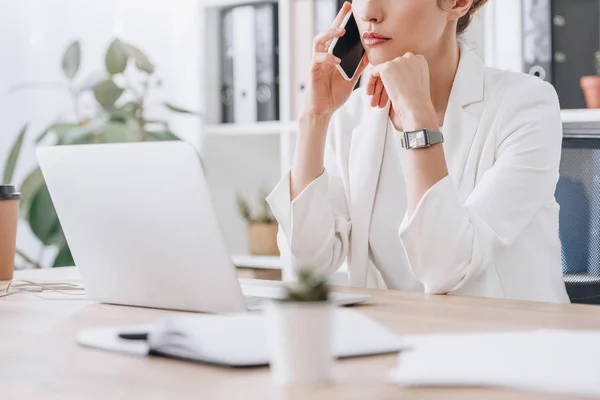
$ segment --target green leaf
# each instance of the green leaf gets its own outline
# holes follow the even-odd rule
[[[126,124],[117,122],[109,122],[104,129],[98,136],[99,141],[103,143],[112,143],[131,142],[136,140],[136,134],[135,130],[130,129]]]
[[[108,107],[114,105],[116,101],[120,98],[124,91],[124,90],[116,85],[112,79],[107,79],[94,87],[94,94],[97,101],[104,107]]]
[[[59,267],[74,266],[75,264],[69,246],[65,243],[61,246],[57,255],[53,263],[52,267]]]
[[[112,75],[118,74],[124,72],[127,66],[128,59],[128,55],[127,50],[123,44],[119,39],[115,39],[110,45],[107,51],[105,58],[105,62],[106,68],[109,74]]]
[[[81,61],[81,47],[79,42],[75,41],[69,45],[63,57],[62,64],[62,69],[65,76],[71,80],[73,80],[77,74],[79,70]]]
[[[36,139],[36,143],[40,143],[48,134],[53,133],[60,139],[61,138],[68,134],[71,130],[79,127],[79,124],[69,123],[54,123],[45,129]]]
[[[85,144],[88,137],[92,137],[101,130],[105,127],[106,123],[103,119],[94,119],[96,120],[91,120],[86,123],[82,125],[79,125],[69,130],[64,132],[59,138],[58,145],[78,144],[82,144],[82,139]]]
[[[92,132],[88,132],[83,134],[82,134],[64,143],[64,144],[69,145],[76,145],[91,144],[98,143],[98,139],[96,134]]]
[[[10,152],[6,163],[4,169],[4,173],[3,180],[4,184],[10,184],[13,178],[14,173],[16,166],[21,150],[25,136],[27,131],[28,126],[26,123],[22,128],[15,141]]]
[[[155,69],[154,65],[150,62],[147,56],[138,48],[130,44],[123,44],[126,50],[128,55],[134,59],[137,68],[149,74],[154,73]]]
[[[98,84],[104,81],[106,77],[104,73],[94,72],[86,77],[79,85],[78,88],[79,93],[85,92],[89,90],[93,90]]]
[[[134,116],[135,116],[138,110],[140,105],[138,103],[134,102],[127,102],[122,108],[124,111]]]
[[[164,103],[165,107],[166,107],[170,110],[177,113],[188,114],[200,116],[201,114],[197,112],[192,111],[175,106],[169,103]]]
[[[139,105],[134,102],[129,102],[121,107],[111,106],[113,107],[106,107],[105,110],[108,114],[110,121],[117,122],[125,123],[129,120],[133,120],[137,122],[137,112]]]
[[[180,138],[173,133],[169,131],[165,131],[155,132],[146,131],[144,135],[144,140],[147,141],[177,141],[181,140]]]
[[[60,229],[59,221],[46,185],[43,185],[36,193],[31,202],[28,214],[28,221],[32,231],[39,240],[45,245],[50,245],[55,243],[56,237]]]
[[[26,177],[21,185],[20,189],[21,195],[20,205],[20,209],[21,216],[24,220],[28,220],[29,207],[32,200],[44,184],[44,178],[42,173],[39,167],[38,167]]]

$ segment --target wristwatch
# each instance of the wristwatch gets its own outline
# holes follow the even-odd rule
[[[414,131],[402,132],[401,141],[402,147],[408,149],[428,148],[436,144],[443,143],[443,137],[442,133],[438,131],[434,131],[425,129]]]

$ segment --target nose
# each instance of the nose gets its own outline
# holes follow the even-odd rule
[[[361,12],[361,18],[364,22],[377,24],[382,22],[383,18],[383,11],[379,4],[381,2],[378,0],[364,0],[362,3],[363,6]]]

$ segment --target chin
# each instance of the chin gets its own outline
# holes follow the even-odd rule
[[[412,52],[415,54],[421,54],[421,52],[416,49],[415,46],[403,46],[399,48],[397,47],[386,47],[386,44],[366,49],[366,53],[369,59],[370,65],[378,65],[393,60],[398,57],[402,56],[408,52]]]
[[[366,51],[370,64],[374,66],[393,60],[398,56],[394,54],[390,54],[390,52],[380,50],[375,48],[373,49],[368,49]]]

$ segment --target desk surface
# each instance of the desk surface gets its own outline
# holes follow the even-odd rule
[[[325,388],[281,389],[272,384],[267,368],[236,370],[156,358],[140,358],[125,356],[79,347],[74,340],[76,333],[83,328],[151,323],[169,311],[105,305],[78,298],[45,299],[33,294],[16,294],[0,300],[0,385],[2,398],[13,399],[45,398],[50,399],[102,398],[129,399],[191,398],[218,399],[256,398],[261,399],[458,399],[564,399],[562,397],[494,389],[405,389],[385,383],[385,374],[397,361],[397,355],[391,355],[339,361],[334,368],[334,382]],[[431,296],[415,293],[340,288],[336,290],[373,294],[372,303],[356,308],[400,334],[448,331],[474,331],[548,328],[600,329],[600,306],[560,305],[448,296]],[[23,271],[16,274],[16,279],[73,281],[79,279],[75,267],[49,270]],[[5,285],[0,283],[2,292]]]

